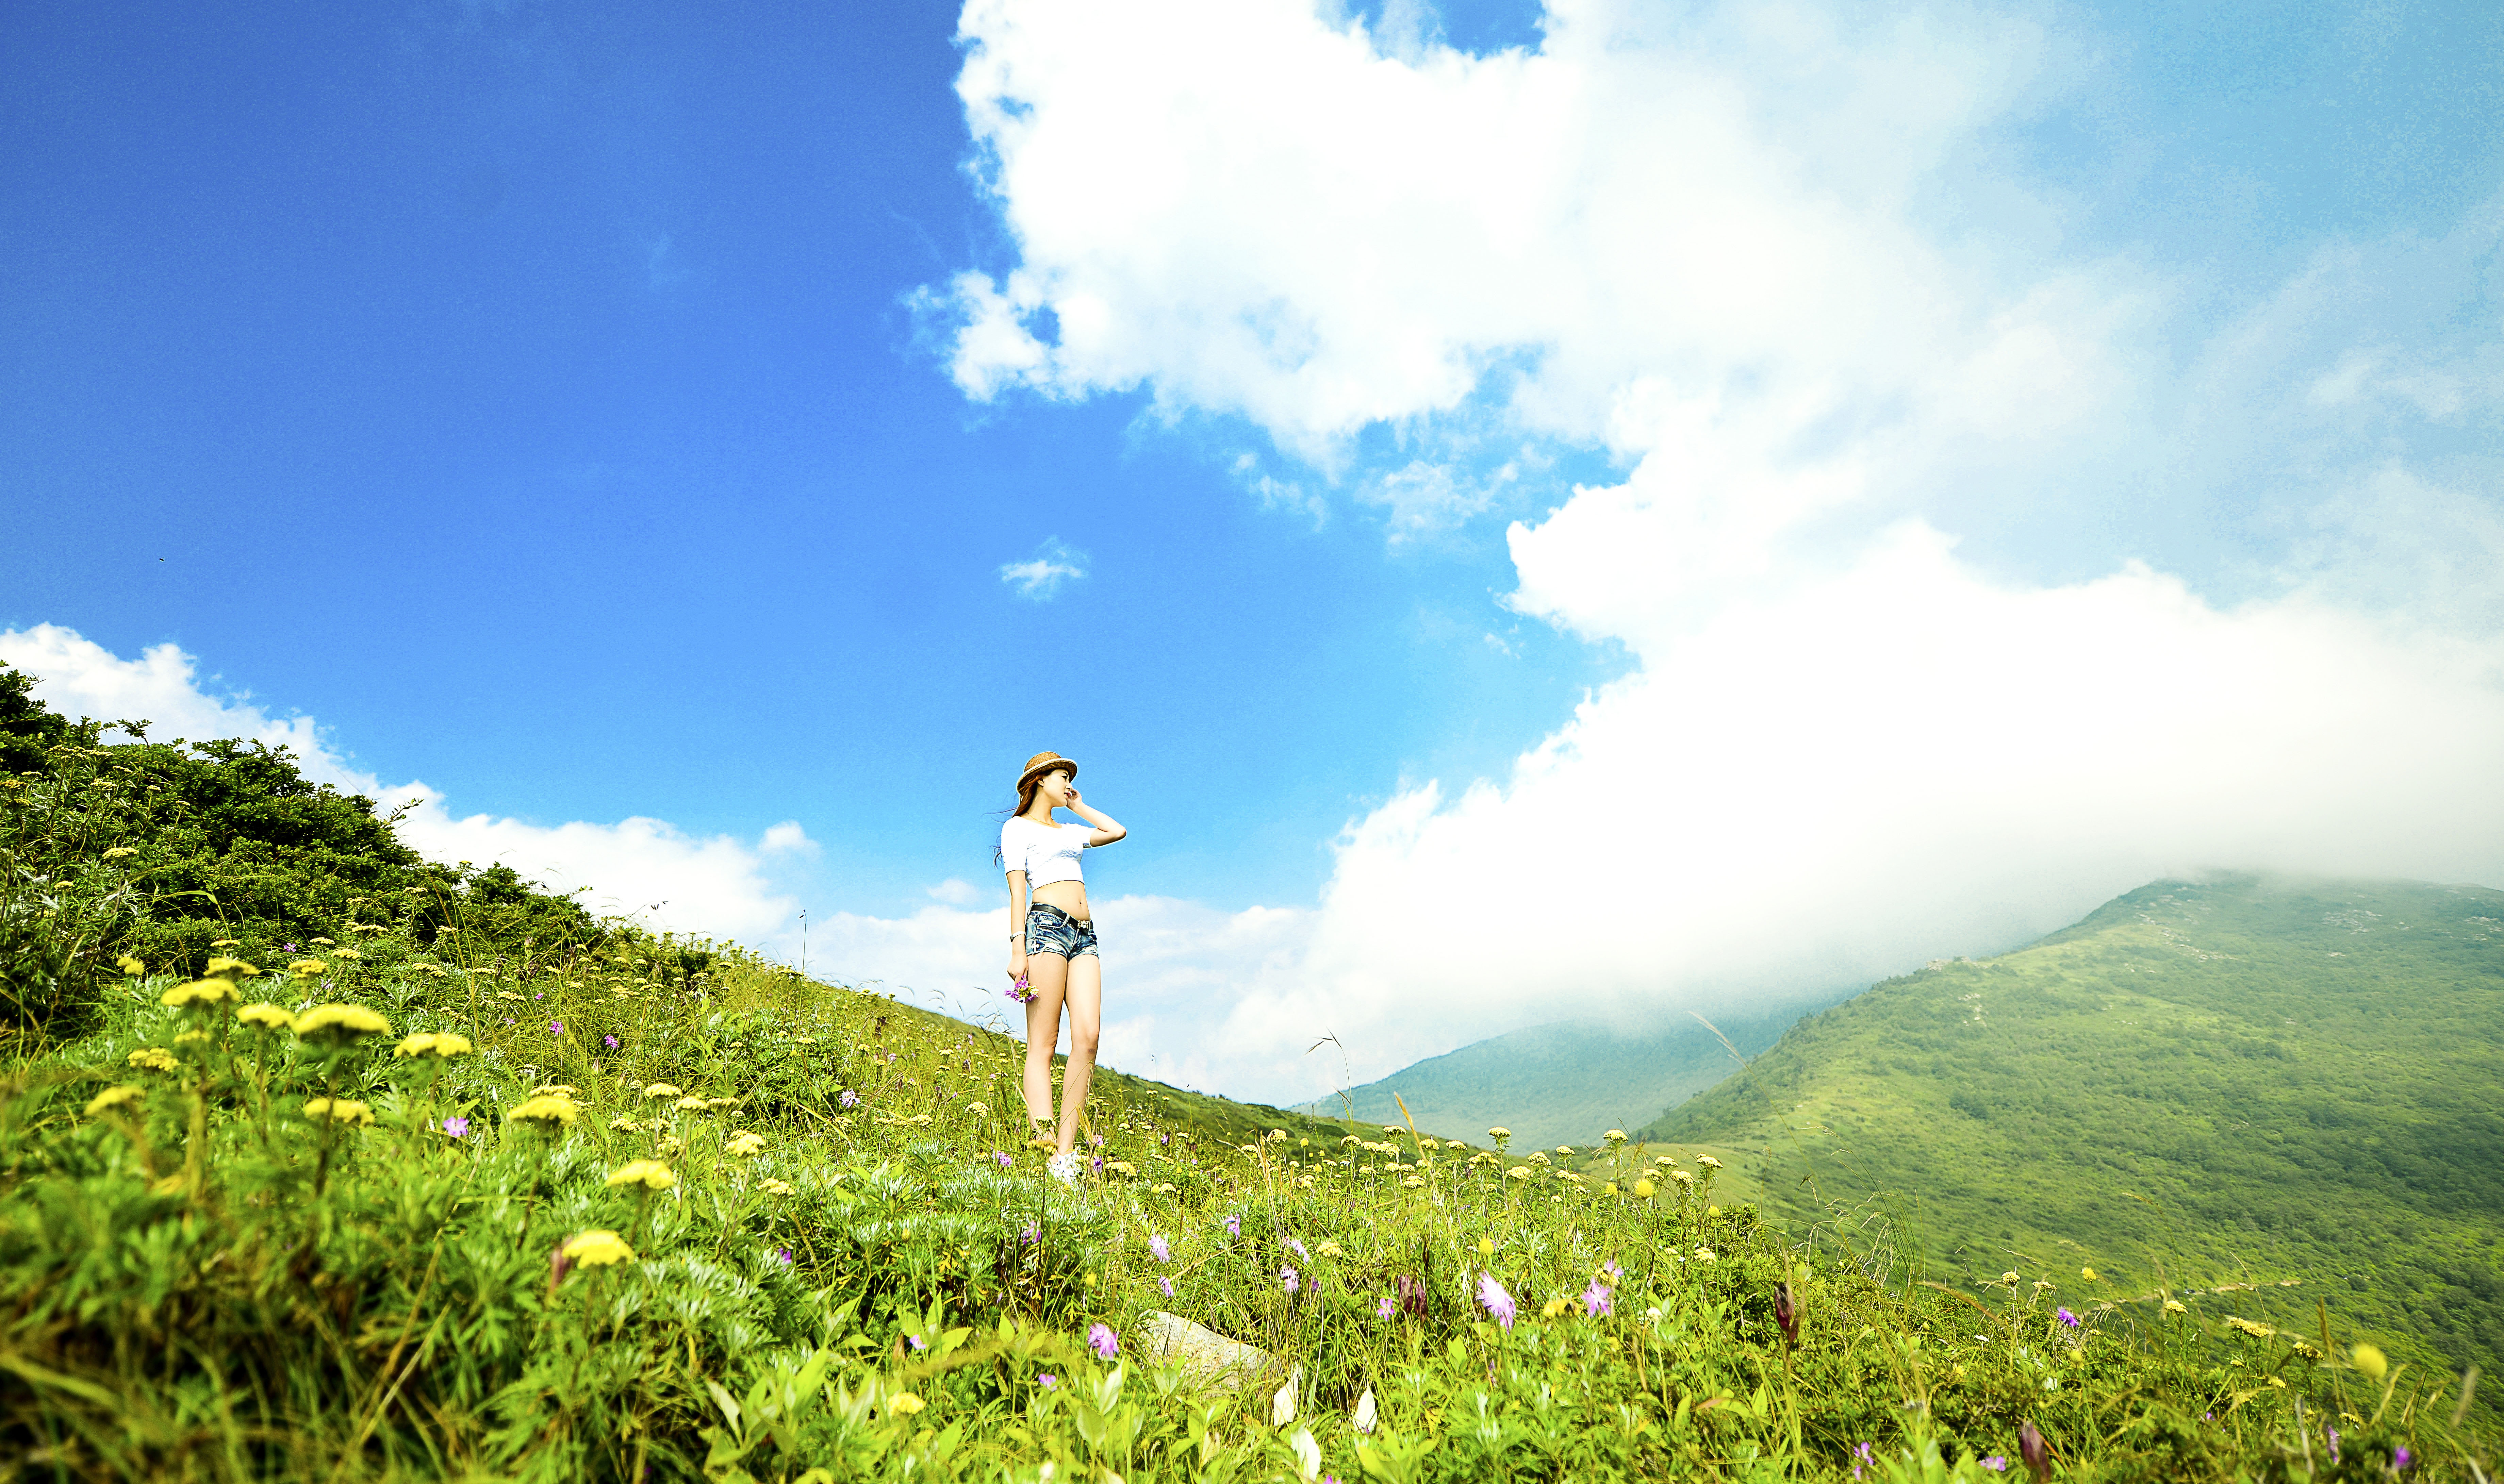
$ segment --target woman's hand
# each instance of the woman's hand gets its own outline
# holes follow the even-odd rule
[[[1021,942],[1013,947],[1006,972],[1013,984],[1026,978],[1026,952]]]

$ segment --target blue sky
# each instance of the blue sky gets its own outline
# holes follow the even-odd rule
[[[1882,23],[1798,6],[1796,36],[1729,13],[1608,6],[712,8],[638,4],[21,8],[0,64],[0,631],[52,625],[124,664],[172,643],[197,668],[179,679],[211,709],[313,719],[337,765],[389,784],[422,778],[452,813],[558,825],[662,819],[687,841],[747,841],[749,930],[796,906],[885,923],[937,913],[930,888],[987,870],[993,824],[1016,763],[1044,747],[1079,756],[1095,797],[1133,832],[1097,889],[1170,902],[1179,940],[1263,912],[1286,938],[1178,949],[1130,1043],[1243,1090],[1279,1091],[1290,1062],[1226,1062],[1226,1004],[1281,1005],[1368,938],[1430,982],[1453,931],[1509,872],[1641,877],[1641,841],[1576,835],[1658,803],[1636,764],[1540,815],[1523,758],[1553,772],[1664,731],[1765,757],[1733,717],[1777,714],[1786,661],[1746,650],[1761,693],[1717,691],[1709,636],[1785,631],[1765,572],[1814,586],[1884,546],[1907,520],[1954,539],[1905,589],[2098,593],[2132,562],[2231,617],[2292,595],[2361,623],[2488,645],[2500,608],[2461,535],[2494,528],[2495,205],[2504,187],[2504,21],[2490,6],[2067,7],[1910,12]],[[1709,320],[1710,293],[1656,309],[1657,288],[1589,267],[1596,306],[1521,308],[1583,270],[1556,267],[1641,258],[1586,202],[1538,227],[1550,246],[1418,289],[1444,239],[1384,229],[1367,203],[1429,180],[1403,221],[1441,210],[1477,161],[1398,160],[1402,112],[1481,86],[1521,99],[1474,56],[1582,57],[1687,80],[1657,97],[1597,90],[1576,144],[1595,178],[1646,167],[1610,139],[1762,137],[1765,167],[1678,177],[1682,199],[1753,222],[1850,222],[1875,246],[1766,303],[1818,313],[1765,331]],[[1560,994],[1710,997],[1826,986],[1927,955],[1911,939],[1838,930],[1826,956],[1752,959],[1698,927],[1648,927],[1642,892],[1612,911],[1615,958],[1511,969],[1429,1032],[1383,1028],[1377,1059],[1446,1050],[1452,1038],[1551,1018]],[[1983,908],[1895,903],[1941,951],[1988,950],[2089,907],[2166,863],[2487,869],[2448,838],[2280,840],[2269,809],[2139,853],[2072,845],[2059,866],[1979,850],[1974,879],[2041,882]],[[1686,564],[1721,536],[1611,534],[1604,500],[1682,470],[1749,467],[1780,552]],[[1392,161],[1352,201],[1279,187],[1258,153],[1299,121],[1345,108],[1317,157]],[[1761,879],[1746,938],[1797,934],[1774,902],[1856,885],[1742,850],[1692,866]],[[1954,409],[1986,400],[2010,364],[2086,409],[2057,428]],[[1327,999],[1409,1026],[1432,991],[1362,963]],[[976,971],[863,927],[848,967],[960,984]],[[1688,673],[1675,723],[1576,711],[1594,697]],[[1180,185],[1124,152],[1191,127],[1218,144]],[[1011,70],[1006,133],[968,121],[969,58]],[[994,362],[969,352],[985,299],[1030,337]],[[1260,320],[1262,366],[1225,362],[1203,327]],[[2492,696],[2428,677],[2424,703],[2486,726]],[[1112,80],[1067,81],[1106,34],[1136,45]],[[1023,595],[1002,571],[1040,556],[1084,573]],[[1866,749],[1849,715],[1796,718],[1828,748]],[[2317,761],[2402,765],[2373,741],[2324,741]],[[1435,830],[1512,845],[1427,863]],[[991,930],[944,887],[945,923],[966,946]],[[1109,306],[1107,338],[1076,340],[1076,305]],[[1901,361],[1904,327],[1963,326]],[[1921,682],[1985,691],[2028,667]],[[1195,234],[1240,208],[1239,251]],[[796,820],[811,852],[751,844]]]

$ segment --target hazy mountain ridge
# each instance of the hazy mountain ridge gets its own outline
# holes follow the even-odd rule
[[[1302,1106],[1319,1117],[1347,1117],[1369,1123],[1402,1122],[1404,1110],[1422,1130],[1480,1142],[1490,1126],[1507,1126],[1523,1147],[1594,1143],[1609,1127],[1630,1128],[1741,1070],[1744,1060],[1771,1047],[1797,1018],[1844,998],[1840,991],[1746,1016],[1715,1018],[1710,1027],[1690,1018],[1639,1035],[1603,1022],[1558,1021],[1499,1035],[1416,1063],[1378,1080]]]
[[[2118,1288],[2299,1280],[2251,1294],[2252,1311],[2311,1330],[2316,1298],[2490,1374],[2504,1355],[2504,891],[2416,883],[2294,881],[2235,877],[2143,886],[2035,945],[1989,960],[1934,964],[1801,1021],[1745,1071],[1658,1118],[1637,1137],[1753,1150],[1772,1216],[1803,1231],[1834,1204],[1877,1199],[1925,1246],[1934,1277],[1990,1278],[2008,1266],[2062,1277],[2064,1295],[2113,1296]],[[2067,1278],[2092,1264],[2106,1284]]]

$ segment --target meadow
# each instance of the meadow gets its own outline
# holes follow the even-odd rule
[[[967,1480],[1997,1479],[2484,1479],[2491,1442],[2463,1377],[2386,1358],[2321,1308],[2315,1328],[2253,1321],[2238,1293],[2123,1287],[2078,1266],[2029,1262],[1976,1283],[1938,1285],[1865,1221],[1779,1228],[1735,1193],[1714,1146],[1619,1138],[1534,1151],[1499,1133],[1331,1123],[1108,1075],[1089,1101],[1088,1170],[1075,1191],[1050,1183],[1025,1138],[1013,1039],[852,987],[813,983],[733,946],[654,936],[497,876],[405,857],[367,805],[302,782],[282,753],[101,742],[22,707],[0,727],[42,759],[0,789],[0,919],[11,1017],[0,1098],[0,1453],[23,1478]],[[1158,1353],[1170,1313],[1260,1350],[1218,1375]]]

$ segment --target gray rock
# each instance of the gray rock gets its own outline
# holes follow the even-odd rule
[[[1230,1390],[1279,1368],[1279,1358],[1253,1345],[1231,1339],[1200,1324],[1165,1311],[1152,1311],[1153,1332],[1148,1354],[1158,1359],[1179,1362],[1196,1379]]]

